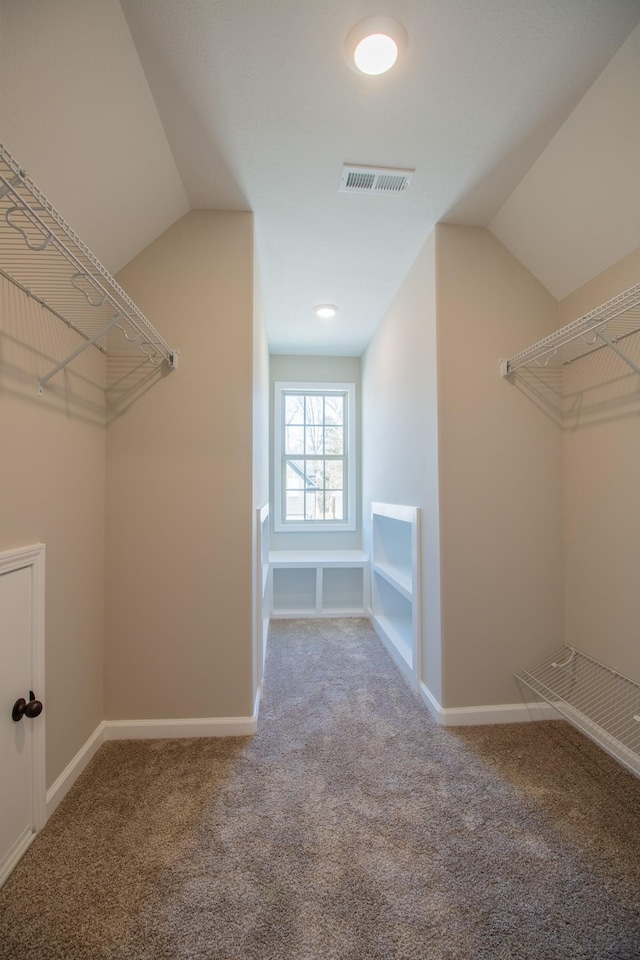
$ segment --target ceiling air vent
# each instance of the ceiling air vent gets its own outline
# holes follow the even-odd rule
[[[338,192],[352,193],[379,194],[395,194],[404,192],[410,183],[414,170],[363,166],[350,164],[343,166]]]

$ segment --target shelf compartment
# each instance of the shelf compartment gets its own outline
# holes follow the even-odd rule
[[[257,681],[259,687],[262,683],[268,638],[271,599],[270,594],[269,537],[269,504],[266,503],[256,511],[256,586],[258,595],[256,599],[257,663]]]
[[[37,393],[42,396],[44,385],[85,349],[93,346],[106,354],[133,355],[159,365],[165,362],[171,369],[177,365],[177,351],[171,348],[120,286],[45,197],[4,146],[0,143],[0,274],[48,310],[79,335],[79,346],[72,354],[40,379]]]
[[[354,617],[367,615],[369,602],[368,557],[362,550],[292,550],[288,551],[271,551],[269,555],[272,600],[271,613],[274,617],[290,617],[294,616],[315,617],[345,616]],[[291,602],[287,601],[279,586],[288,582],[285,574],[290,571],[298,572],[299,579],[290,581],[290,592]],[[295,594],[295,583],[301,584],[305,596]],[[315,583],[315,603],[311,602],[311,583]]]
[[[327,612],[333,611],[338,614],[348,612],[364,612],[364,567],[340,567],[334,566],[322,568],[322,611]]]
[[[397,591],[388,581],[381,577],[374,571],[373,581],[372,608],[374,624],[381,629],[409,668],[413,670],[414,660],[414,638],[413,607],[411,602]]]
[[[382,641],[399,668],[415,687],[420,679],[420,603],[419,508],[411,506],[373,502],[371,506],[372,529],[371,534],[372,552],[371,571],[371,614],[373,624]]]
[[[277,614],[301,615],[305,613],[316,613],[316,570],[310,567],[285,567],[272,569],[272,613]]]
[[[634,774],[640,777],[640,685],[607,666],[572,647],[566,646],[560,652],[546,659],[530,670],[515,675],[518,679],[551,705],[566,719]]]
[[[373,561],[406,588],[412,584],[414,562],[414,532],[415,516],[404,515],[404,510],[413,509],[398,507],[398,513],[395,517],[388,512],[380,512],[381,507],[386,506],[389,512],[389,505],[372,504],[372,517]]]
[[[398,568],[386,563],[374,562],[373,567],[374,572],[385,579],[388,583],[397,589],[407,600],[411,601],[413,593],[411,572],[401,568]]]

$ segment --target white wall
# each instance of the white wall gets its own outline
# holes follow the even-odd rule
[[[565,483],[567,642],[640,683],[640,645],[637,638],[640,621],[640,591],[637,584],[640,567],[640,511],[637,504],[640,487],[640,378],[607,348],[573,365],[584,390],[577,405],[580,412],[565,432]],[[640,248],[560,302],[561,325],[571,322],[640,281]],[[640,336],[625,339],[620,345],[640,366]]]
[[[421,508],[422,616],[422,650],[423,680],[436,699],[441,699],[440,549],[439,518],[437,363],[436,342],[436,266],[435,232],[428,239],[363,357],[363,509],[365,550],[371,551],[371,501],[377,501],[417,506]]]
[[[270,359],[270,394],[271,416],[270,444],[271,456],[271,522],[270,545],[272,550],[351,549],[361,549],[361,515],[362,507],[361,484],[361,429],[363,404],[361,386],[361,363],[359,357],[337,357],[272,355]],[[357,528],[354,532],[294,533],[275,533],[273,529],[274,504],[273,475],[274,384],[280,381],[300,382],[339,383],[352,382],[356,384],[356,426],[357,468],[356,479],[357,501]]]

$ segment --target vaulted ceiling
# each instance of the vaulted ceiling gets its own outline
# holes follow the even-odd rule
[[[387,0],[141,0],[2,0],[0,7],[0,137],[110,270],[116,271],[191,207],[254,211],[268,336],[273,352],[358,354],[363,350],[434,224],[440,221],[488,225],[558,297],[640,244],[640,125],[640,8],[638,0]],[[406,56],[385,76],[368,78],[349,69],[343,43],[350,28],[369,12],[394,16],[410,36]],[[337,193],[342,162],[416,168],[410,188],[400,196],[362,196]],[[341,311],[334,321],[317,321],[312,308],[322,302],[337,303]]]

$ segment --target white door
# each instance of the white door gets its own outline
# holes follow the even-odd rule
[[[17,551],[0,555],[0,886],[4,882],[44,822],[44,716],[39,707],[44,694],[39,685],[43,683],[42,659],[38,641],[41,627],[41,609],[38,605],[41,570],[34,566],[33,547],[27,551]],[[27,553],[27,563],[19,565]]]

